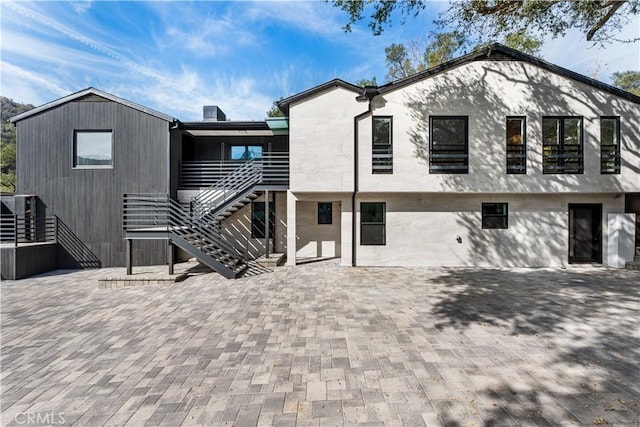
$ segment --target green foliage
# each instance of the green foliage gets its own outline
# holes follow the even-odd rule
[[[2,96],[0,100],[1,135],[0,144],[0,191],[7,192],[14,192],[16,184],[15,172],[16,168],[16,133],[14,125],[8,122],[9,118],[27,111],[35,107],[33,105],[17,103],[10,99]]]
[[[363,78],[355,82],[356,85],[364,88],[366,86],[378,86],[375,75],[374,77],[370,78],[372,79]]]
[[[456,31],[448,32],[434,34],[429,42],[425,44],[424,57],[424,63],[428,69],[453,59],[465,44],[465,40],[463,35]]]
[[[278,107],[275,101],[274,101],[272,106],[267,112],[267,117],[271,118],[276,117],[284,117],[284,115],[280,109]]]
[[[630,71],[619,72],[615,72],[611,77],[613,84],[617,87],[633,94],[640,96],[640,71]]]
[[[508,34],[548,34],[553,37],[562,36],[570,29],[578,29],[584,33],[588,41],[603,42],[614,39],[631,16],[640,13],[640,0],[610,1],[596,0],[567,1],[527,0],[516,1],[510,0],[462,0],[453,2],[448,11],[440,16],[438,23],[441,29],[456,27],[469,38],[475,38],[481,41],[504,38]],[[348,14],[348,23],[344,26],[345,31],[350,31],[353,24],[363,20],[366,12],[371,12],[368,18],[368,25],[374,35],[379,35],[384,29],[392,24],[392,16],[400,15],[400,21],[404,22],[406,18],[420,14],[426,7],[428,2],[421,0],[395,1],[379,0],[332,0],[332,4]],[[637,37],[626,42],[638,41],[640,37]]]

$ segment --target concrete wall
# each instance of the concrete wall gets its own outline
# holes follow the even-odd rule
[[[374,195],[359,195],[356,209],[361,201],[371,201],[386,202],[386,246],[360,246],[359,212],[357,216],[357,265],[368,266],[467,266],[508,267],[564,266],[568,263],[568,203],[603,203],[602,240],[603,259],[607,260],[607,214],[615,212],[623,212],[623,199],[614,194],[554,195],[478,194],[406,194],[382,193]],[[481,206],[483,202],[508,202],[508,229],[482,229]]]
[[[238,211],[228,218],[222,223],[224,232],[228,236],[228,240],[243,246],[248,243],[249,253],[253,258],[257,258],[265,253],[265,239],[257,239],[251,238],[251,203]],[[285,192],[275,192],[275,230],[274,235],[275,239],[270,248],[270,252],[286,253],[287,237],[286,239],[287,227],[287,198]],[[262,195],[255,201],[265,201],[264,195]]]
[[[300,201],[296,203],[297,215],[296,232],[297,240],[296,257],[298,260],[306,258],[328,258],[339,257],[341,254],[341,201],[336,201],[326,200],[332,202],[332,224],[318,224],[317,210],[318,201]]]
[[[289,131],[290,145],[290,190],[295,191],[327,191],[336,192],[353,190],[354,133],[353,118],[367,109],[367,103],[360,103],[355,100],[357,94],[349,90],[337,87],[290,106],[290,127]]]

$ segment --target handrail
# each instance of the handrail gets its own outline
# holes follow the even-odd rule
[[[53,242],[57,240],[57,216],[50,216],[38,218],[32,215],[23,215],[5,214],[0,216],[0,242],[7,243],[12,243],[17,246],[19,244]]]
[[[223,237],[209,224],[203,219],[191,215],[181,205],[166,194],[129,193],[124,195],[123,206],[123,230],[128,231],[165,231],[185,240],[202,252],[210,256],[216,252],[222,251],[228,255],[243,262],[247,260],[247,254],[236,246],[231,245],[220,237]]]

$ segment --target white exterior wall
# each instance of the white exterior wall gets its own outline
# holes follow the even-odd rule
[[[441,74],[377,97],[373,101],[373,115],[393,116],[393,175],[371,174],[371,116],[359,122],[359,147],[360,191],[417,192],[577,192],[640,192],[640,106],[611,94],[555,74],[525,62],[503,61],[481,61],[469,63]],[[542,116],[583,116],[584,175],[542,174]],[[469,174],[429,174],[429,116],[452,115],[469,116]],[[620,116],[622,149],[622,170],[620,175],[600,175],[600,116]],[[506,116],[527,116],[527,175],[506,174]]]
[[[332,203],[332,224],[318,224],[317,217],[317,207],[318,201],[301,201],[297,202],[297,217],[296,232],[297,242],[296,259],[307,258],[332,258],[341,256],[341,201],[336,201],[326,200]]]
[[[360,103],[355,100],[357,93],[340,87],[336,87],[316,96],[308,98],[301,102],[290,106],[289,118],[290,126],[289,132],[290,144],[290,189],[295,192],[310,191],[340,192],[341,191],[353,191],[354,139],[353,117],[367,110],[367,103]]]
[[[380,193],[359,196],[357,206],[359,212],[359,202],[365,201],[386,202],[386,246],[361,246],[359,225],[357,231],[357,266],[464,266],[509,267],[564,266],[568,263],[568,204],[573,203],[601,203],[603,207],[603,240],[602,244],[603,260],[607,260],[607,213],[624,211],[624,200],[614,194],[554,195],[482,194],[417,194]],[[483,202],[508,202],[508,229],[482,229],[481,206]],[[357,224],[361,221],[358,211]]]

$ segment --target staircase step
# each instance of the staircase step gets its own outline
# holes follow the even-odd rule
[[[634,262],[627,262],[625,265],[625,269],[630,270],[640,270],[640,262],[636,261],[632,261]]]

